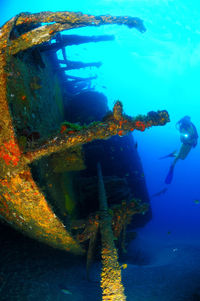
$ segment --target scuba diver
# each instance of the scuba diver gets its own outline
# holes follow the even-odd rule
[[[179,120],[176,124],[176,128],[179,130],[180,134],[180,139],[182,143],[181,147],[178,153],[174,152],[173,152],[166,156],[159,158],[161,159],[169,157],[175,157],[174,161],[173,162],[170,167],[170,169],[165,180],[166,185],[171,183],[173,178],[174,168],[178,160],[183,160],[187,157],[189,153],[192,148],[196,147],[198,138],[198,134],[195,126],[191,121],[189,116],[184,116],[183,118]]]

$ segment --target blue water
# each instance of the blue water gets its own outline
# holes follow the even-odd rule
[[[102,68],[95,70],[71,71],[72,75],[87,76],[97,74],[98,78],[93,83],[97,90],[103,92],[108,98],[110,107],[112,107],[115,100],[120,99],[123,103],[125,112],[130,115],[144,114],[152,110],[167,110],[170,115],[170,123],[162,127],[157,127],[141,132],[134,132],[134,136],[138,144],[138,151],[142,161],[147,185],[150,196],[165,187],[164,180],[173,159],[158,160],[161,156],[179,149],[181,145],[178,132],[175,127],[176,122],[185,115],[190,115],[200,135],[200,86],[199,82],[200,64],[200,2],[196,0],[110,0],[38,1],[26,1],[6,0],[1,3],[1,25],[16,14],[24,11],[37,12],[45,10],[58,11],[63,11],[67,10],[93,14],[131,15],[143,19],[147,31],[142,34],[134,29],[129,29],[124,26],[104,26],[97,28],[86,28],[70,31],[73,33],[88,34],[115,34],[115,41],[95,44],[91,43],[79,46],[68,47],[68,58],[86,62],[99,60],[103,62]],[[199,243],[200,219],[200,203],[194,201],[200,199],[200,140],[198,146],[193,149],[186,159],[177,163],[173,181],[165,194],[155,198],[151,197],[151,203],[153,214],[152,221],[143,228],[138,230],[141,239],[170,243],[176,248],[177,244],[181,242],[185,244]]]

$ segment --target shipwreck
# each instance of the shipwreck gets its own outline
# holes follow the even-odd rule
[[[132,17],[96,16],[70,12],[43,12],[35,14],[22,13],[14,17],[0,28],[0,219],[26,235],[56,248],[79,255],[87,254],[87,264],[88,278],[96,242],[100,233],[102,264],[101,283],[103,300],[126,300],[121,278],[121,271],[118,261],[118,250],[124,251],[126,247],[126,228],[135,214],[143,214],[138,221],[143,223],[151,216],[148,201],[148,193],[145,189],[145,180],[142,175],[142,169],[133,138],[131,134],[134,130],[142,131],[153,126],[164,125],[170,120],[167,111],[150,112],[146,115],[131,117],[124,113],[121,101],[117,100],[112,111],[108,110],[106,98],[102,94],[90,89],[92,77],[84,78],[67,75],[67,70],[91,67],[97,68],[101,66],[101,62],[86,63],[67,60],[66,46],[90,42],[109,41],[115,38],[109,35],[88,37],[66,34],[66,30],[88,26],[97,26],[113,24],[124,25],[142,32],[146,30],[141,19]],[[56,51],[62,50],[62,59],[58,58]],[[121,161],[120,170],[116,165]]]

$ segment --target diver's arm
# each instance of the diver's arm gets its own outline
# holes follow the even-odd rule
[[[196,147],[197,144],[198,136],[197,130],[194,124],[192,122],[191,125],[193,130],[193,134],[192,134],[194,142],[193,143],[193,147]]]
[[[193,129],[195,138],[198,139],[199,135],[198,137],[198,134],[197,130],[194,124],[192,124]]]

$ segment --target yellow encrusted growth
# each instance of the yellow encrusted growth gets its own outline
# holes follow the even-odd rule
[[[107,212],[102,212],[101,217],[100,229],[101,233],[102,249],[101,253],[102,257],[102,265],[101,280],[102,296],[102,300],[107,301],[122,301],[127,299],[124,293],[124,288],[121,281],[121,269],[118,262],[118,257],[117,250],[114,243],[114,238],[111,225],[111,218]]]

